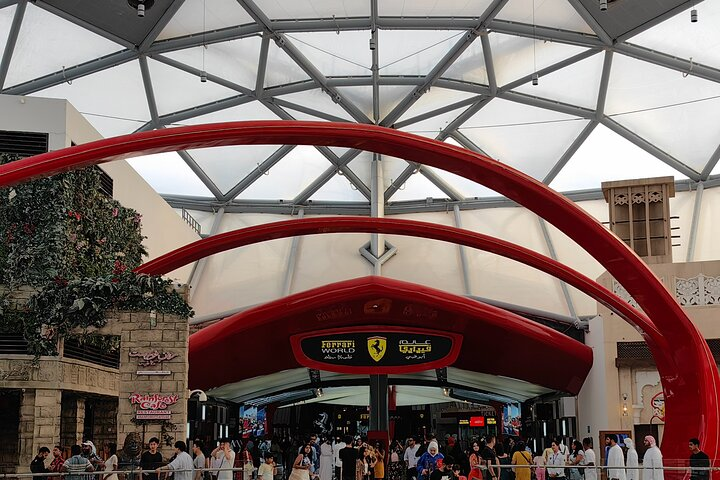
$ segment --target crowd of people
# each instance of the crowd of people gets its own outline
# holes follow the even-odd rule
[[[175,442],[175,454],[166,461],[159,450],[159,439],[152,437],[134,468],[142,470],[143,480],[163,480],[171,475],[174,480],[482,480],[598,480],[598,466],[607,467],[607,480],[664,480],[662,455],[654,437],[646,436],[643,441],[646,448],[641,467],[634,442],[629,438],[624,438],[625,452],[621,447],[616,434],[607,434],[605,438],[605,465],[598,465],[591,437],[565,445],[561,438],[548,439],[545,450],[535,452],[522,440],[507,435],[501,443],[492,435],[473,441],[464,450],[454,436],[447,436],[441,444],[432,434],[423,439],[409,438],[404,441],[396,440],[387,445],[381,440],[372,441],[358,437],[334,438],[311,435],[302,440],[286,438],[276,443],[269,435],[261,439],[252,437],[243,443],[222,438],[211,451],[197,438],[192,444],[192,456],[183,440]],[[69,480],[85,480],[88,472],[96,472],[100,480],[121,480],[116,472],[119,466],[116,444],[107,443],[99,456],[92,441],[86,440],[80,445],[73,445],[69,457],[65,460],[61,446],[41,447],[30,466],[31,472],[45,475],[46,480],[59,480],[64,472]],[[691,480],[709,480],[710,458],[700,450],[699,439],[695,438],[689,440]]]

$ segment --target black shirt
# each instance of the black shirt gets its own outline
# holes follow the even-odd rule
[[[450,470],[439,469],[435,469],[430,475],[429,480],[454,480],[454,473]]]
[[[708,455],[701,451],[698,452],[698,453],[690,455],[691,479],[705,479],[709,478],[709,470],[697,470],[691,468],[693,467],[710,467],[710,460]]]
[[[40,473],[47,473],[51,471],[46,468],[44,462],[44,458],[40,456],[36,456],[32,462],[31,461],[30,468],[31,472],[35,474]]]
[[[154,455],[149,451],[147,451],[142,454],[141,459],[141,466],[142,470],[154,470],[162,466],[163,462],[162,454],[158,450]],[[158,480],[158,475],[154,472],[143,473],[145,480]]]
[[[355,479],[356,463],[358,455],[358,450],[349,445],[339,451],[339,457],[342,463],[342,479]]]

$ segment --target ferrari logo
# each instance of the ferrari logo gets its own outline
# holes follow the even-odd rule
[[[374,361],[378,362],[384,357],[386,350],[386,337],[375,336],[367,338],[368,351],[371,357]]]

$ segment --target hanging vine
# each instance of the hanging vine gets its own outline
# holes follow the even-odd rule
[[[26,183],[17,187],[0,189],[0,298],[0,332],[22,333],[34,355],[55,354],[58,339],[92,327],[102,327],[106,322],[105,312],[109,310],[152,311],[177,315],[184,318],[192,317],[192,311],[180,294],[175,291],[170,280],[132,273],[147,253],[142,244],[141,217],[135,210],[125,207],[101,191],[100,169],[92,167]],[[12,295],[20,286],[31,286],[35,291],[26,302],[15,300]],[[18,156],[0,154],[0,164],[16,160]]]

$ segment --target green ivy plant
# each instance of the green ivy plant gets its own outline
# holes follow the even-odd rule
[[[156,277],[132,273],[147,253],[142,244],[141,217],[135,210],[123,207],[120,203],[100,191],[100,170],[89,168],[29,182],[13,188],[0,189],[0,281],[6,293],[0,297],[0,332],[22,332],[35,356],[56,353],[57,340],[87,329],[102,327],[107,322],[105,312],[109,310],[150,311],[177,315],[184,318],[192,317],[192,311],[184,300],[172,287],[171,281]],[[32,286],[36,291],[25,305],[14,305],[9,300],[10,292],[21,286]],[[0,164],[16,160],[20,157],[0,153]]]

